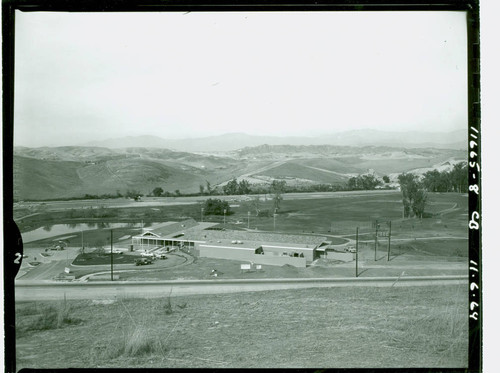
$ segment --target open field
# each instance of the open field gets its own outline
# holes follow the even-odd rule
[[[16,303],[17,355],[17,368],[118,367],[164,368],[207,367],[215,368],[330,367],[342,368],[367,367],[466,367],[468,342],[467,285],[372,288],[330,288],[274,291],[203,296],[189,296],[144,300],[129,299],[125,296],[119,299],[57,302]],[[56,323],[44,323],[46,330],[37,330],[42,310],[50,306],[64,315],[66,322]]]
[[[435,236],[449,236],[466,237],[468,204],[467,195],[454,193],[428,193],[427,217],[421,220],[415,219],[401,219],[402,205],[400,191],[379,191],[377,192],[354,192],[285,194],[276,218],[276,231],[299,233],[330,233],[340,235],[353,235],[357,226],[361,228],[372,228],[372,222],[377,219],[382,222],[393,220],[393,236],[399,234],[406,236],[418,233]],[[22,232],[46,225],[62,223],[75,223],[93,221],[97,223],[125,221],[137,223],[141,221],[148,222],[172,221],[192,218],[199,221],[203,198],[184,198],[157,199],[147,203],[135,202],[132,207],[126,205],[120,208],[114,207],[106,201],[77,201],[65,203],[48,203],[35,215],[17,221]],[[240,196],[225,196],[221,198],[231,201],[231,213],[225,218],[229,227],[247,228],[270,231],[274,229],[274,217],[257,216],[253,204]],[[272,210],[272,199],[260,197],[259,207],[261,211]],[[223,222],[223,216],[205,216],[203,221]],[[122,204],[130,204],[130,201],[124,200],[109,203]],[[165,205],[166,200],[180,204]],[[27,215],[28,211],[18,213]],[[248,222],[248,211],[251,215]]]

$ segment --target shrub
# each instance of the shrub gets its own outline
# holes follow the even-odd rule
[[[138,326],[126,340],[124,347],[123,354],[127,356],[139,356],[153,353],[157,353],[162,351],[162,347],[161,342],[158,338],[154,338],[149,335],[149,330],[142,326]]]
[[[16,323],[16,331],[19,337],[31,332],[56,329],[61,328],[67,325],[81,324],[82,320],[71,315],[71,306],[67,305],[66,300],[55,306],[34,304],[26,307],[23,312],[21,307],[16,313],[17,318]]]
[[[163,308],[166,314],[169,315],[173,313],[172,308],[171,302],[170,299],[170,295],[167,299],[166,303],[164,304]]]

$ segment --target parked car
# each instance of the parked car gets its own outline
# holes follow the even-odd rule
[[[346,249],[346,251],[352,253],[356,253],[356,248],[352,246],[348,246]]]
[[[141,259],[136,259],[135,264],[136,266],[152,264],[152,260],[149,258],[139,258]]]

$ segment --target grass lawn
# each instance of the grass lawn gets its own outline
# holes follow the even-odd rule
[[[382,194],[342,195],[335,198],[318,198],[287,200],[285,195],[275,221],[273,217],[256,217],[249,202],[242,202],[238,207],[233,207],[233,214],[229,220],[239,220],[247,225],[247,212],[251,210],[250,227],[270,231],[274,230],[274,222],[277,231],[296,233],[309,233],[347,235],[355,235],[356,227],[360,227],[360,232],[373,232],[372,222],[376,220],[384,222],[381,226],[381,231],[388,231],[388,227],[385,222],[392,220],[392,236],[405,236],[412,235],[455,236],[466,237],[467,227],[468,198],[456,193],[429,193],[427,211],[432,217],[421,219],[401,219],[402,211],[401,193],[390,191]],[[259,207],[264,210],[272,208],[272,200],[262,201]],[[213,217],[217,222],[219,217]]]
[[[72,264],[80,266],[105,265],[111,265],[111,253],[99,254],[92,252],[88,253],[79,254],[74,260]],[[113,253],[113,260],[114,264],[134,264],[136,260],[141,257],[138,255],[133,255],[121,254]]]
[[[98,367],[183,368],[203,368],[332,367],[337,368],[370,367],[377,368],[400,367],[466,367],[468,352],[468,328],[467,285],[378,288],[374,287],[328,288],[272,291],[237,294],[204,295],[140,300],[125,298],[102,300],[16,303],[17,354],[17,368],[94,368]]]

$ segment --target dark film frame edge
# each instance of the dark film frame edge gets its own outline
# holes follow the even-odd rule
[[[468,107],[469,111],[468,142],[475,139],[470,136],[474,133],[477,138],[476,156],[473,161],[468,145],[468,161],[481,163],[479,59],[479,0],[466,0],[445,1],[432,4],[422,1],[373,1],[361,0],[344,2],[334,1],[263,1],[257,2],[225,1],[171,0],[167,2],[117,0],[86,0],[76,3],[64,0],[15,0],[2,2],[3,58],[3,129],[3,188],[4,270],[4,318],[5,372],[15,372],[15,355],[14,300],[14,278],[17,273],[18,267],[12,265],[18,250],[18,231],[13,219],[13,184],[8,182],[13,181],[13,142],[14,45],[15,10],[26,11],[73,11],[77,12],[166,11],[302,11],[306,10],[331,11],[373,11],[451,10],[467,12]],[[469,186],[478,184],[479,195],[469,189],[469,222],[475,210],[479,215],[479,229],[469,229],[469,259],[477,263],[478,274],[474,278],[469,270],[469,290],[474,282],[479,288],[469,292],[469,305],[478,300],[478,319],[469,318],[469,364],[468,369],[458,371],[477,372],[482,371],[482,327],[481,216],[481,179],[479,171],[475,180],[472,176],[474,172],[469,166]],[[456,372],[456,369],[410,369],[405,372],[446,372]],[[351,371],[382,371],[378,369],[360,370],[356,369]],[[348,371],[343,369],[327,369],[325,371]],[[384,369],[384,371],[399,371],[399,369]],[[307,368],[299,371],[313,371]],[[477,133],[470,128],[477,128]]]

